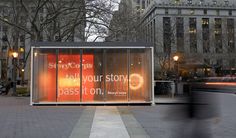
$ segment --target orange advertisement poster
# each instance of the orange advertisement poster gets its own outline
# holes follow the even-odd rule
[[[80,99],[80,55],[67,55],[59,54],[58,61],[58,88],[57,97],[57,101],[61,102],[78,101],[79,103]]]
[[[82,80],[79,79],[81,79],[80,75],[80,55],[74,55],[60,54],[58,57],[58,75],[57,79],[58,79],[57,100],[59,102],[80,102],[80,98],[81,94],[82,93],[82,101],[85,100],[92,101],[94,97],[94,96],[91,92],[90,94],[90,89],[94,87],[93,82],[87,80],[88,76],[93,76],[94,74],[93,64],[94,56],[92,55],[83,55],[82,66]],[[55,97],[55,95],[56,87],[49,87],[51,86],[55,86],[56,81],[51,81],[47,79],[52,78],[56,79],[56,57],[51,55],[48,55],[48,71],[46,79],[42,80],[43,81],[47,81],[47,86],[49,86],[47,91],[48,95],[48,100],[51,101],[51,97]],[[81,91],[81,82],[82,84],[82,92]]]
[[[94,82],[95,84],[93,77],[94,79],[94,55],[90,54],[86,54],[88,55],[83,55],[82,58],[82,101],[86,102],[87,101],[94,101],[94,95],[95,97],[94,88]]]
[[[144,79],[142,75],[138,73],[131,73],[129,78],[126,71],[122,72],[121,70],[120,72],[113,70],[105,75],[101,74],[95,71],[100,67],[95,67],[94,58],[94,54],[86,54],[82,55],[82,60],[80,54],[58,54],[58,64],[56,64],[56,59],[57,59],[55,54],[48,54],[39,60],[46,60],[48,64],[40,65],[39,71],[40,70],[39,80],[40,78],[39,87],[40,96],[39,101],[58,102],[88,102],[103,101],[104,96],[103,84],[105,80],[106,88],[106,95],[109,101],[123,101],[127,100],[128,88],[132,93],[131,97],[136,99],[136,95],[139,95],[141,90],[144,88]]]

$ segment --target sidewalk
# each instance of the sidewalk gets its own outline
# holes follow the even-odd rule
[[[172,97],[168,96],[170,97],[166,96],[155,96],[155,103],[158,104],[184,104],[188,102],[188,97],[184,96],[176,96]]]
[[[157,104],[160,103],[178,103],[183,101],[183,97],[176,97],[172,99],[167,97],[156,97],[157,103],[155,106],[29,106],[30,97],[24,97],[0,96],[0,138],[91,138],[95,137],[108,138],[112,137],[113,138],[132,138],[174,138],[181,138],[186,133],[194,127],[191,124],[193,120],[190,120],[184,116],[183,107],[186,105],[180,104]],[[233,106],[236,104],[235,95],[219,94],[224,102],[219,106],[222,114],[218,123],[213,120],[208,124],[211,130],[214,138],[221,138],[225,137],[230,138],[235,138],[236,134],[236,120],[235,122],[236,111]]]

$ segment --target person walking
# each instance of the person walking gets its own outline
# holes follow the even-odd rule
[[[11,78],[8,78],[8,79],[4,87],[5,87],[5,91],[4,91],[0,94],[4,94],[4,92],[6,96],[9,92],[10,88],[12,88],[12,83]]]

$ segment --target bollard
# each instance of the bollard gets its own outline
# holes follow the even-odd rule
[[[171,87],[171,97],[174,98],[175,90],[175,83],[173,82],[170,83]]]

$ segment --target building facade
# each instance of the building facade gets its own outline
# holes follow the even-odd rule
[[[220,75],[224,71],[234,73],[236,68],[236,42],[235,44],[236,36],[236,4],[234,0],[158,0],[147,0],[144,7],[146,7],[141,16],[140,23],[140,38],[144,41],[151,42],[155,47],[155,68],[157,72],[163,69],[161,65],[169,66],[171,69],[174,63],[172,59],[174,55],[180,55],[179,63],[180,71],[183,72],[198,75],[216,75],[211,73],[210,70],[219,71]],[[189,72],[185,72],[187,68]],[[168,62],[166,63],[160,63],[162,62]]]

